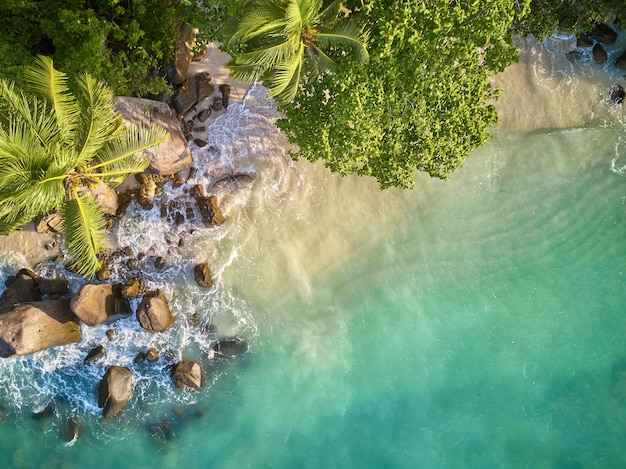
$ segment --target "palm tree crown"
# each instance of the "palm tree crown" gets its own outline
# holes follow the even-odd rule
[[[51,58],[39,56],[25,74],[21,90],[12,81],[0,80],[0,234],[6,234],[42,215],[54,211],[61,211],[64,219],[67,247],[77,273],[92,276],[100,266],[98,255],[104,244],[105,234],[105,223],[103,211],[97,204],[89,189],[100,182],[117,186],[127,175],[144,171],[149,162],[137,153],[166,139],[167,135],[163,129],[155,127],[147,128],[136,125],[124,126],[122,116],[115,112],[110,89],[86,73],[76,78],[78,93],[70,93],[65,74],[55,69]]]
[[[368,35],[355,21],[339,18],[341,1],[324,2],[321,0],[256,0],[249,6],[229,44],[237,46],[242,52],[234,54],[233,59],[227,64],[233,78],[249,82],[259,78],[267,84],[270,90],[270,96],[284,102],[289,102],[295,97],[300,83],[312,77],[316,77],[328,70],[336,63],[337,57],[347,50],[353,53],[358,60],[365,62],[369,59],[366,46]]]

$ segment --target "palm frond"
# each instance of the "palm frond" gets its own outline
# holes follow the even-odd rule
[[[25,70],[23,78],[25,82],[21,85],[24,90],[29,91],[40,97],[46,99],[53,109],[58,123],[59,129],[65,140],[69,141],[73,135],[72,132],[76,125],[80,114],[75,98],[69,91],[67,84],[68,78],[66,74],[55,69],[51,58],[45,56],[39,55],[35,59],[33,64]]]
[[[56,117],[51,113],[46,101],[34,96],[26,96],[23,92],[15,90],[15,86],[12,82],[0,80],[0,122],[7,133],[13,125],[18,125],[21,121],[28,126],[27,132],[42,146],[46,148],[56,145],[61,141],[61,137]]]
[[[365,63],[369,60],[369,55],[367,49],[367,44],[369,37],[369,33],[361,28],[356,22],[350,21],[345,21],[337,24],[329,30],[320,32],[316,41],[318,46],[325,49],[350,49],[356,56],[359,61]]]
[[[299,84],[302,76],[303,62],[304,46],[302,43],[300,52],[294,55],[290,61],[283,62],[277,66],[276,70],[272,75],[270,81],[270,97],[276,97],[279,101],[288,102],[292,101],[297,93]]]
[[[117,113],[112,102],[113,94],[106,85],[87,74],[82,74],[76,79],[81,91],[77,96],[80,110],[79,124],[76,129],[75,150],[77,154],[76,166],[83,165],[92,159],[95,154],[106,142],[110,138],[123,128],[123,117]]]
[[[86,192],[80,195],[74,191],[74,197],[66,201],[63,210],[63,215],[66,232],[66,244],[76,272],[85,276],[92,277],[100,267],[101,262],[98,256],[104,245],[106,223],[102,210],[97,204],[92,194]]]
[[[126,128],[118,135],[114,138],[107,141],[105,145],[96,153],[95,158],[97,163],[88,167],[88,171],[92,173],[96,171],[101,172],[117,171],[124,167],[133,168],[142,168],[138,171],[142,171],[148,166],[149,162],[139,153],[166,140],[169,136],[163,128],[156,126],[152,126],[148,127],[134,124]]]
[[[314,44],[312,44],[311,51],[308,62],[308,66],[310,67],[310,78],[314,78],[333,68],[336,64],[336,61],[331,57],[323,50]]]
[[[334,0],[327,5],[324,9],[319,12],[318,17],[320,21],[320,24],[333,25],[338,18],[343,2],[340,0]]]
[[[233,35],[229,42],[234,43],[247,42],[257,37],[266,35],[273,36],[277,35],[283,32],[285,27],[284,10],[278,3],[270,0],[264,0],[250,6],[239,23],[236,31]]]

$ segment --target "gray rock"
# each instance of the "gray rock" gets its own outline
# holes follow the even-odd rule
[[[71,303],[72,310],[77,317],[86,324],[92,326],[100,324],[110,324],[122,318],[127,317],[132,313],[129,301],[122,294],[122,286],[119,284],[87,284],[72,298]]]
[[[21,303],[11,310],[0,315],[0,357],[4,358],[31,354],[52,347],[78,342],[82,338],[78,319],[71,310],[69,300],[52,300],[41,302]]]
[[[248,346],[244,339],[238,336],[233,337],[219,338],[212,346],[212,348],[218,356],[229,357],[245,354],[248,350]]]
[[[111,366],[106,372],[99,386],[98,393],[98,406],[103,408],[103,417],[108,418],[116,416],[121,411],[131,398],[133,386],[132,374],[128,368],[117,366]]]
[[[615,67],[619,69],[626,70],[626,52],[624,52],[616,59],[615,63]]]
[[[599,42],[606,44],[614,44],[616,40],[618,35],[616,31],[608,25],[604,23],[596,24],[589,34],[592,38]]]
[[[595,62],[599,64],[602,64],[606,63],[608,59],[608,55],[606,51],[601,44],[597,43],[593,46],[592,53]]]
[[[183,390],[201,390],[203,383],[203,375],[201,367],[198,363],[188,360],[184,360],[176,364],[172,369],[171,376],[172,380],[178,389]]]
[[[167,330],[172,324],[174,319],[166,300],[160,292],[145,295],[136,312],[136,317],[143,328],[150,332],[162,332]]]
[[[117,111],[121,113],[125,120],[146,125],[155,124],[164,128],[170,136],[169,140],[142,152],[150,161],[149,171],[163,175],[173,174],[189,168],[192,163],[192,157],[179,121],[166,103],[144,99],[125,97],[116,97],[114,100]]]

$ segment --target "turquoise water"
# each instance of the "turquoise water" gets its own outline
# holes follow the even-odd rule
[[[602,101],[600,70],[543,71],[554,50],[530,50],[524,58],[535,73],[529,80],[538,93],[583,94],[575,101],[597,100],[592,118],[572,123],[566,98],[554,109],[564,125],[545,128],[546,117],[532,128],[503,100],[503,121],[488,144],[474,153],[461,171],[444,182],[420,176],[417,192],[378,191],[373,181],[332,176],[318,165],[289,163],[284,156],[285,141],[271,130],[271,112],[251,98],[248,109],[215,130],[249,157],[242,165],[259,172],[251,191],[232,198],[226,226],[220,231],[199,232],[188,250],[176,254],[179,266],[207,258],[217,271],[217,287],[209,293],[200,292],[184,269],[172,269],[163,277],[151,277],[173,300],[178,324],[194,306],[226,332],[242,334],[250,342],[250,354],[215,368],[204,392],[185,396],[168,388],[164,372],[132,370],[139,383],[129,407],[112,423],[98,420],[93,397],[100,367],[91,376],[75,372],[85,344],[48,367],[58,354],[0,363],[1,399],[7,417],[0,423],[0,467],[216,467],[620,467],[626,465],[626,344],[622,338],[626,327],[625,177],[617,171],[625,151],[621,109]],[[130,326],[125,345],[159,340],[162,347],[179,345],[182,354],[201,356],[206,344],[187,327],[176,327],[169,338],[147,338]],[[70,414],[85,422],[85,435],[70,447],[60,436],[62,424]],[[117,234],[124,243],[136,238],[164,249],[162,239],[142,239],[147,221],[132,221]],[[54,395],[62,395],[54,417],[35,421],[30,414]],[[171,440],[151,437],[150,425],[163,421],[171,422]],[[133,361],[121,348],[110,359]],[[85,340],[98,341],[104,332],[96,329]]]

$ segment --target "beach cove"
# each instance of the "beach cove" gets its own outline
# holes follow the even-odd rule
[[[81,363],[86,349],[104,339],[105,327],[83,332],[85,343],[1,363],[2,409],[0,460],[4,467],[79,467],[98,459],[105,466],[128,463],[166,467],[194,466],[349,467],[377,466],[446,467],[457,465],[517,466],[618,466],[623,463],[622,449],[626,350],[622,344],[624,291],[624,179],[620,173],[624,151],[623,109],[610,102],[608,89],[623,77],[589,61],[573,62],[566,58],[572,37],[524,44],[521,61],[495,79],[503,88],[498,106],[501,118],[491,141],[469,157],[463,169],[444,182],[419,175],[417,192],[379,191],[372,180],[333,176],[320,165],[290,161],[287,140],[275,129],[276,111],[261,87],[254,87],[241,104],[234,103],[208,129],[206,149],[191,147],[204,178],[223,168],[256,172],[255,182],[224,200],[225,224],[216,230],[198,228],[182,247],[169,255],[172,267],[148,273],[150,282],[168,294],[175,317],[186,318],[191,311],[226,334],[246,336],[251,348],[244,358],[216,371],[201,394],[183,394],[172,388],[168,374],[155,367],[135,367],[127,347],[156,347],[198,355],[211,344],[183,318],[167,337],[148,337],[130,323],[107,353],[106,360],[87,372]],[[114,422],[101,421],[93,388],[112,361],[127,363],[139,383],[127,409]],[[168,253],[168,238],[178,234],[162,224],[158,213],[131,206],[113,235],[119,245]],[[215,270],[213,291],[205,292],[196,287],[188,266],[208,260]],[[60,435],[68,416],[84,422],[85,435],[69,447]],[[2,280],[29,262],[14,252],[2,258]],[[48,419],[31,417],[56,398],[55,414]],[[45,263],[37,267],[42,274],[62,273],[58,267]]]

